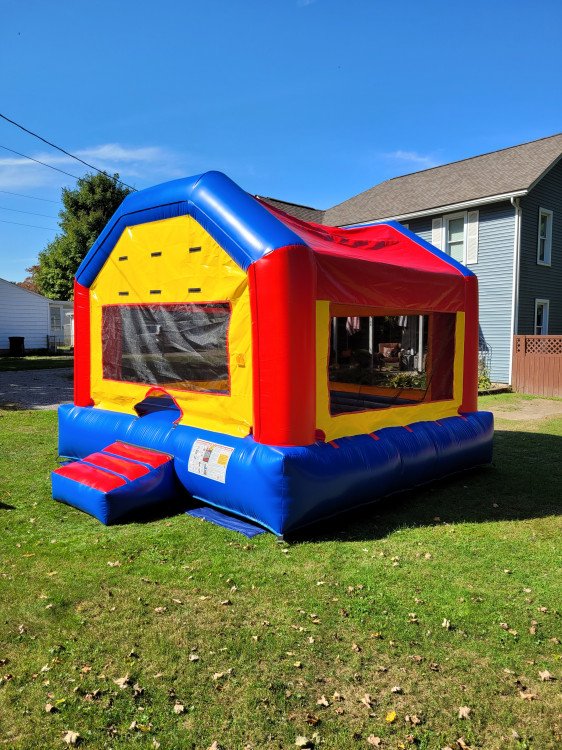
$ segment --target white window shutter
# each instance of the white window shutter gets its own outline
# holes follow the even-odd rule
[[[443,222],[442,218],[433,218],[432,221],[432,244],[436,247],[441,250],[443,249],[442,244],[442,233]]]
[[[466,250],[466,264],[476,264],[478,260],[478,249],[479,227],[479,210],[469,211],[467,215]]]

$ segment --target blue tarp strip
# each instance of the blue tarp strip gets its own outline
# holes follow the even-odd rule
[[[247,522],[225,514],[215,509],[207,507],[201,507],[192,510],[186,511],[187,514],[210,522],[222,527],[239,532],[249,538],[251,538],[259,534],[265,533],[265,529]]]

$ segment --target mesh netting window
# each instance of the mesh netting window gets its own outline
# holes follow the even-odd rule
[[[173,388],[177,390],[194,390],[225,394],[230,392],[227,339],[231,311],[228,303],[210,303],[206,304],[180,304],[104,306],[102,312],[102,331],[103,377],[107,379]]]
[[[331,322],[329,376],[330,410],[333,415],[448,399],[453,397],[453,367],[455,352],[455,314],[436,313],[431,315],[347,316],[333,316]]]

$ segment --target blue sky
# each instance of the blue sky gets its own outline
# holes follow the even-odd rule
[[[139,188],[209,169],[222,169],[249,191],[324,208],[339,202],[387,178],[512,145],[562,131],[562,4],[556,0],[457,3],[426,0],[245,0],[170,0],[158,3],[153,0],[0,0],[0,111],[101,168],[119,172],[125,181]],[[0,277],[20,281],[40,250],[55,236],[61,186],[72,186],[75,180],[0,150],[0,189],[45,199],[20,198],[0,191]],[[47,162],[77,176],[84,174],[81,166],[0,120],[0,144]],[[35,229],[5,222],[38,225]]]

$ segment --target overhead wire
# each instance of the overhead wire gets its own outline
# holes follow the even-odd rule
[[[46,218],[50,218],[57,219],[58,217],[51,215],[46,215],[44,214],[17,209],[1,206],[0,205],[0,210],[10,211],[14,212],[27,214]]]
[[[1,113],[0,114],[0,118],[1,118],[25,132],[40,140],[44,143],[50,146],[81,163],[89,168],[93,169],[97,172],[105,175],[116,182],[121,184],[130,189],[136,192],[137,189],[120,180],[110,175],[104,171],[87,162],[34,132]]]
[[[57,228],[49,228],[36,225],[33,225],[24,223],[16,222],[5,220],[0,219],[0,222],[14,225],[23,226],[32,228],[36,228],[43,229],[51,231],[57,231]]]
[[[80,178],[59,168],[39,160],[7,147],[0,144],[0,148],[24,158],[49,168],[73,178],[77,180]]]
[[[24,198],[37,200],[54,203],[58,204],[61,201],[57,200],[49,199],[36,196],[32,196],[4,190],[0,190],[0,193],[15,196]]]

